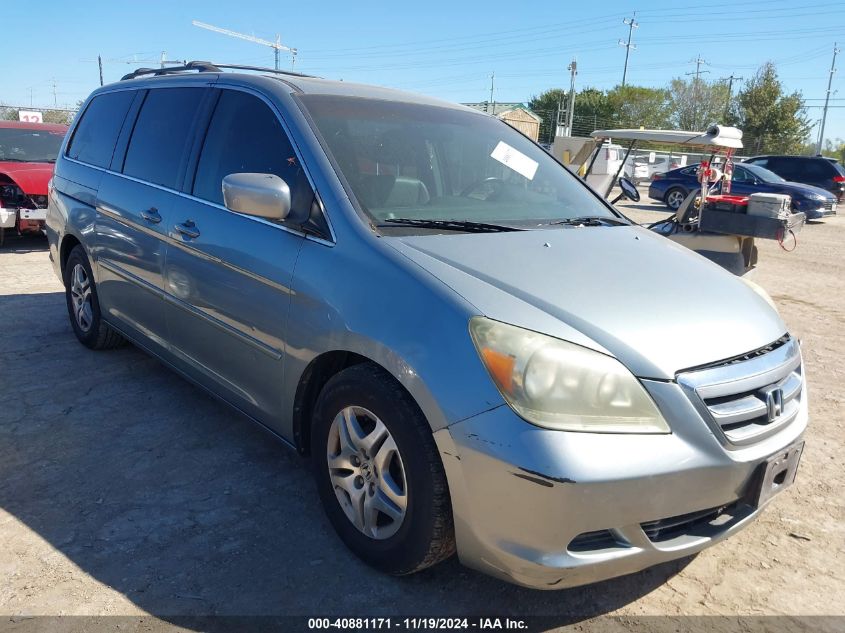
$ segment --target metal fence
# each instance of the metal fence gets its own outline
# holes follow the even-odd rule
[[[70,124],[73,120],[79,108],[35,107],[37,106],[12,105],[0,104],[0,120],[4,120],[19,121],[19,111],[34,111],[42,113],[44,123]]]

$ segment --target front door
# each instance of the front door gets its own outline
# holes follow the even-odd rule
[[[286,225],[229,211],[223,206],[222,179],[230,173],[273,173],[284,179],[291,189],[292,215],[303,211],[313,198],[312,190],[280,120],[270,106],[255,95],[235,90],[222,90],[210,121],[192,185],[186,189],[192,197],[182,197],[172,213],[165,271],[166,309],[169,338],[181,369],[255,418],[273,427],[281,412],[286,319],[288,315],[293,272],[304,237]]]

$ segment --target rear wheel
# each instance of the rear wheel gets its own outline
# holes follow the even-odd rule
[[[368,564],[384,572],[399,575],[413,573],[449,557],[455,549],[450,497],[444,471],[428,423],[411,397],[389,374],[376,365],[365,363],[348,368],[332,378],[320,393],[312,425],[311,449],[314,474],[325,511],[339,536],[350,549]]]
[[[666,204],[671,210],[676,211],[681,205],[685,199],[687,194],[685,191],[679,188],[670,188],[665,195],[664,200]]]
[[[113,348],[125,343],[125,339],[102,320],[96,287],[88,258],[82,246],[77,244],[71,252],[64,267],[64,276],[66,300],[70,321],[75,334],[79,341],[86,346],[96,350]]]

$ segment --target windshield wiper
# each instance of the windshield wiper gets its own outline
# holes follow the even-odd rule
[[[563,225],[586,226],[606,226],[629,225],[629,222],[616,217],[606,216],[581,216],[574,218],[569,218],[550,222],[549,225]]]
[[[521,229],[515,227],[493,224],[461,220],[420,219],[410,218],[387,218],[382,223],[374,225],[379,228],[398,226],[408,226],[421,228],[442,229],[452,231],[459,231],[483,233],[486,232],[497,232],[520,231]]]

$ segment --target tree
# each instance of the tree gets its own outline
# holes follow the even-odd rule
[[[553,139],[556,120],[559,106],[561,110],[561,118],[566,104],[566,97],[567,91],[557,88],[547,90],[539,95],[533,96],[529,101],[528,106],[534,113],[541,117],[541,121],[539,133],[539,140],[542,142],[551,142]]]
[[[573,122],[573,135],[582,136],[588,136],[593,130],[611,127],[615,119],[612,105],[605,92],[594,88],[586,88],[576,94]]]
[[[653,88],[627,85],[615,87],[606,94],[612,114],[612,127],[629,127],[666,128],[669,123],[670,109],[667,89]]]
[[[822,155],[831,158],[835,158],[841,162],[845,162],[845,140],[838,137],[832,140],[830,139],[825,139],[822,151]],[[811,149],[806,153],[811,154],[815,154],[816,146],[813,142]]]
[[[673,127],[681,130],[702,131],[711,123],[724,123],[726,119],[725,112],[728,105],[727,83],[723,81],[715,82],[708,82],[700,78],[687,80],[680,78],[676,78],[671,81],[669,86],[670,122]]]
[[[735,118],[744,133],[744,142],[747,154],[772,153],[795,153],[800,152],[809,135],[812,125],[807,117],[801,93],[797,91],[790,94],[785,94],[773,64],[769,61],[759,69],[754,77],[747,82],[737,96]]]

